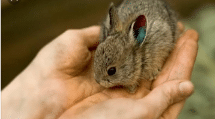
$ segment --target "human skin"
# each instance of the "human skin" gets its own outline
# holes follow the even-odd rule
[[[192,93],[193,89],[191,82],[189,82],[197,53],[198,41],[198,34],[193,30],[186,31],[178,40],[174,50],[165,64],[161,73],[153,83],[143,80],[135,94],[129,94],[126,90],[122,88],[108,89],[104,88],[97,84],[93,76],[93,55],[98,44],[99,32],[99,26],[95,26],[79,30],[68,30],[41,49],[37,55],[25,70],[16,77],[2,92],[2,119],[12,119],[16,118],[25,119],[52,119],[59,118],[63,119],[68,118],[97,118],[97,115],[102,109],[109,115],[104,118],[120,118],[120,115],[112,113],[111,109],[127,109],[131,110],[131,106],[137,110],[128,116],[132,118],[156,118],[161,117],[166,119],[175,118],[177,117],[184,104],[185,99]],[[183,91],[179,90],[179,85],[181,82],[185,82],[185,87]],[[182,33],[183,29],[183,25],[179,23]],[[104,106],[108,105],[110,107],[104,108]]]

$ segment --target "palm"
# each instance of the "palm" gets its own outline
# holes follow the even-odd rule
[[[83,40],[80,36],[69,31],[67,31],[67,32],[60,36],[50,43],[43,49],[40,51],[39,56],[36,57],[36,61],[40,61],[41,60],[37,58],[42,58],[45,65],[41,66],[43,71],[52,80],[56,80],[58,82],[53,84],[56,88],[56,92],[60,92],[61,98],[65,98],[67,99],[63,99],[66,104],[62,104],[68,108],[72,106],[78,102],[102,90],[102,87],[96,83],[93,77],[93,73],[92,68],[93,61],[92,59],[94,50],[90,51],[88,47],[84,44]],[[54,54],[50,54],[46,54],[51,52]],[[67,36],[66,38],[63,36]]]
[[[46,75],[52,79],[58,81],[54,83],[56,92],[64,99],[58,99],[63,101],[64,108],[69,109],[67,108],[74,109],[78,107],[73,108],[74,105],[77,105],[77,103],[82,103],[92,101],[97,101],[93,103],[99,103],[98,99],[102,99],[102,101],[112,98],[121,97],[140,98],[146,95],[149,91],[150,83],[146,82],[140,83],[145,86],[143,86],[139,89],[135,95],[127,93],[127,91],[119,88],[117,89],[106,89],[97,84],[94,78],[93,69],[93,55],[96,47],[93,47],[95,43],[92,45],[86,45],[86,39],[81,37],[82,34],[75,33],[68,31],[59,37],[49,44],[40,52],[38,57],[41,57],[46,60],[42,61],[47,65],[42,66],[41,70],[48,71]],[[98,40],[98,35],[88,40],[94,40],[92,39]],[[54,54],[47,55],[46,51],[47,52],[54,52]],[[67,38],[63,38],[66,34]],[[83,100],[87,98],[88,101]]]
[[[96,28],[97,31],[91,36],[81,36],[85,33],[82,31],[74,32],[66,32],[66,34],[62,35],[48,45],[41,51],[40,55],[45,55],[39,57],[47,57],[46,59],[52,59],[45,61],[46,66],[41,69],[47,70],[53,74],[46,73],[53,79],[57,79],[58,83],[57,89],[56,87],[56,92],[61,93],[61,97],[64,101],[63,104],[66,112],[60,117],[65,118],[68,113],[70,117],[74,114],[79,113],[79,111],[83,111],[83,109],[91,106],[102,101],[109,100],[107,99],[113,98],[126,97],[133,98],[138,99],[136,98],[141,98],[147,95],[150,91],[151,87],[151,83],[146,81],[141,81],[140,86],[135,94],[130,94],[125,90],[121,88],[115,89],[106,89],[97,84],[94,78],[93,69],[93,58],[95,50],[96,41],[98,41],[98,28]],[[177,56],[175,53],[174,56],[171,56],[164,67],[163,71],[152,85],[154,87],[173,77],[184,78],[182,77],[178,77],[177,67],[177,62],[174,62]],[[51,49],[55,53],[48,56],[44,56],[47,54],[44,52],[50,52]],[[176,49],[174,52],[178,52]],[[190,75],[190,72],[186,73]],[[67,36],[66,38],[63,36]]]
[[[157,100],[157,96],[163,92],[161,91],[172,91],[168,84],[161,85],[150,93],[150,89],[155,87],[167,80],[178,79],[185,79],[189,80],[197,52],[197,43],[198,37],[195,31],[186,32],[179,40],[174,51],[166,63],[161,73],[153,83],[143,80],[135,94],[130,94],[122,88],[106,89],[97,84],[93,76],[93,58],[95,49],[98,41],[99,31],[99,27],[90,27],[90,28],[79,30],[71,30],[61,35],[42,49],[37,56],[27,68],[19,75],[15,78],[13,82],[2,91],[4,113],[3,117],[11,116],[11,118],[17,118],[21,116],[25,116],[22,118],[57,118],[59,117],[64,119],[73,117],[82,113],[86,109],[95,111],[89,114],[96,116],[100,111],[98,106],[104,107],[102,104],[108,104],[110,108],[105,107],[103,111],[108,111],[107,114],[111,114],[117,112],[122,109],[130,112],[131,107],[137,107],[139,111],[133,113],[140,113],[143,117],[141,110],[149,109],[146,105]],[[157,116],[160,116],[165,109],[168,108],[163,114],[164,118],[176,118],[184,104],[177,103],[169,107],[167,103],[166,105],[157,107],[161,108]],[[161,96],[159,98],[161,102],[168,99]],[[120,116],[128,114],[132,117],[136,116],[130,113],[126,113]],[[145,102],[145,106],[141,104],[148,98],[148,102]],[[151,113],[145,113],[146,115],[155,113],[155,110]],[[107,100],[113,98],[118,98],[121,97],[120,99]],[[180,80],[174,82],[178,85]],[[172,86],[173,91],[178,90],[173,88],[175,85]],[[140,100],[132,100],[131,98],[136,99]],[[142,109],[139,109],[140,105]],[[119,115],[115,115],[117,118]],[[21,113],[16,113],[21,111]],[[107,116],[111,118],[110,115]],[[168,87],[164,88],[161,87]]]

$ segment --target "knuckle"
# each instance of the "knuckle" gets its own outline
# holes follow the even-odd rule
[[[199,36],[197,31],[193,29],[189,29],[191,30],[187,30],[188,35],[189,33],[189,38],[194,39],[194,40],[198,41],[198,38]]]
[[[73,36],[79,33],[79,30],[75,29],[67,29],[63,34],[63,35],[68,36]]]
[[[174,103],[174,98],[177,97],[178,94],[174,87],[170,86],[166,86],[165,90],[162,91],[162,92],[164,96],[165,101],[164,99],[165,102],[163,103],[167,103],[165,104],[170,105]]]
[[[186,49],[194,49],[198,50],[198,43],[196,41],[192,40],[187,40],[185,43],[185,45]],[[194,50],[192,50],[192,51],[193,51]]]
[[[64,34],[68,35],[66,34],[70,34],[74,31],[71,29],[67,29],[64,33]]]

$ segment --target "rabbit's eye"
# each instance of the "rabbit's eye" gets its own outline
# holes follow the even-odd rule
[[[116,68],[114,67],[110,67],[112,68],[109,68],[107,73],[108,73],[109,76],[114,75],[116,71]]]

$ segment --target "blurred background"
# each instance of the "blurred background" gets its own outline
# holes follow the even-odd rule
[[[9,0],[1,0],[1,27],[2,59],[1,85],[2,89],[9,84],[11,80],[23,70],[31,61],[43,46],[68,29],[74,29],[87,27],[93,25],[98,25],[103,19],[106,14],[109,5],[111,1],[117,4],[121,0],[51,0],[18,0],[17,4],[13,3],[14,4],[9,3]],[[195,86],[195,93],[188,99],[184,108],[178,119],[215,119],[215,0],[167,0],[174,9],[178,12],[180,19],[185,25],[186,28],[191,28],[197,30],[200,36],[199,49],[197,58],[192,77],[192,80]]]

